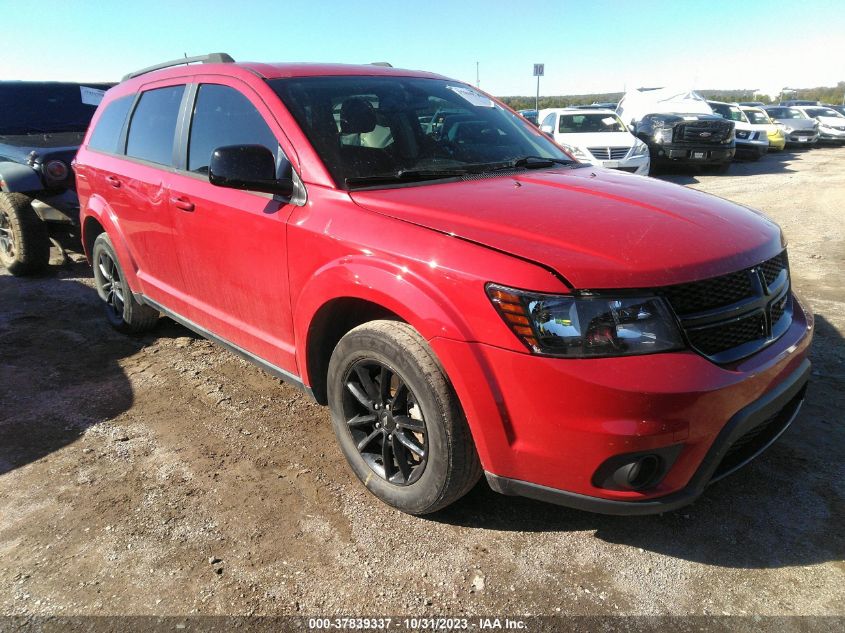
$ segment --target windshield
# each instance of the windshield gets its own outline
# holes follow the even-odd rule
[[[842,115],[834,110],[829,108],[808,108],[804,111],[811,117],[841,117]]]
[[[747,109],[743,111],[746,116],[752,124],[770,124],[771,122],[767,115],[761,111],[757,110],[749,110]]]
[[[495,168],[525,157],[548,159],[542,166],[551,166],[554,161],[573,162],[564,152],[523,118],[507,110],[466,84],[439,79],[380,76],[312,77],[272,80],[268,82],[291,112],[339,186],[364,185],[364,180],[379,177],[418,178],[448,177]]]
[[[803,119],[808,118],[800,111],[793,108],[773,108],[768,110],[769,115],[773,118],[780,119]]]
[[[83,92],[78,84],[14,82],[1,82],[0,87],[0,134],[9,135],[19,135],[41,133],[84,132],[87,128],[98,104],[87,104],[82,101]],[[97,91],[108,87],[94,84],[90,87]]]
[[[582,114],[561,114],[560,116],[558,132],[563,133],[585,133],[608,132],[624,132],[628,130],[617,116],[610,114],[596,113]]]
[[[745,122],[742,112],[738,107],[725,104],[720,104],[708,102],[715,113],[726,119],[738,122]]]

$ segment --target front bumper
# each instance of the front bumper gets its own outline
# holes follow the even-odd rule
[[[747,139],[736,138],[736,154],[751,155],[758,157],[765,155],[768,151],[769,147],[769,142],[767,137],[761,140]]]
[[[818,132],[811,134],[805,134],[800,131],[796,132],[795,131],[786,135],[786,143],[792,145],[813,145],[817,143],[819,139],[819,135]]]
[[[629,157],[619,160],[600,160],[590,157],[589,163],[609,169],[615,169],[639,175],[648,175],[650,167],[650,159],[649,155],[641,155],[637,156]]]
[[[845,142],[845,130],[838,130],[830,128],[820,128],[819,133],[819,141],[836,142]]]
[[[660,162],[675,162],[695,164],[724,164],[732,161],[736,152],[736,146],[692,145],[662,144],[651,144],[650,147],[652,160]]]
[[[559,359],[537,356],[484,345],[435,338],[430,342],[453,382],[467,416],[489,484],[500,492],[528,496],[597,512],[617,514],[644,514],[667,511],[692,502],[713,479],[725,475],[725,455],[748,430],[770,420],[772,413],[785,412],[774,423],[772,442],[788,424],[801,399],[809,372],[808,352],[813,328],[812,316],[796,298],[793,322],[784,336],[758,353],[731,366],[719,366],[692,351],[602,359]],[[624,455],[674,450],[672,461],[657,484],[642,490],[613,489],[596,484],[596,476],[609,459]],[[770,442],[740,458],[736,468],[760,453]]]

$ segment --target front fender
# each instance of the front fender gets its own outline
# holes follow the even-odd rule
[[[332,261],[318,269],[310,278],[298,296],[293,307],[295,340],[299,342],[297,346],[297,360],[302,376],[308,376],[306,353],[309,329],[314,317],[323,306],[336,299],[350,298],[368,301],[394,313],[411,325],[427,340],[438,337],[466,340],[469,336],[469,328],[454,304],[427,280],[406,267],[390,262],[363,256],[354,256]]]
[[[4,193],[10,193],[19,192],[23,193],[43,190],[44,186],[38,173],[28,165],[7,161],[2,161],[0,164],[0,187]]]
[[[90,247],[93,243],[93,239],[91,235],[92,225],[88,220],[93,218],[105,231],[111,240],[127,282],[132,290],[137,292],[140,287],[137,277],[138,266],[132,255],[117,216],[105,200],[99,196],[92,196],[81,210],[81,224],[82,240],[89,263],[93,265]]]

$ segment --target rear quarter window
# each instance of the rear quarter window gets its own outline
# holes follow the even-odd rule
[[[176,126],[185,85],[147,90],[142,94],[131,120],[127,140],[126,155],[132,157],[163,165],[172,165]]]
[[[108,104],[93,129],[87,146],[92,149],[110,153],[122,153],[122,148],[118,147],[122,130],[135,95],[127,95]]]

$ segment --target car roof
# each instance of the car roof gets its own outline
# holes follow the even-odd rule
[[[231,63],[207,63],[192,65],[179,65],[143,73],[122,82],[120,86],[139,86],[153,81],[195,75],[214,75],[241,76],[247,74],[269,80],[276,79],[301,77],[336,76],[365,76],[408,77],[448,79],[434,73],[396,68],[371,64],[354,65],[350,64],[233,62]]]
[[[580,114],[593,112],[591,113],[611,114],[616,115],[616,111],[604,108],[580,107],[564,107],[562,108],[549,108],[545,109],[547,112]]]

